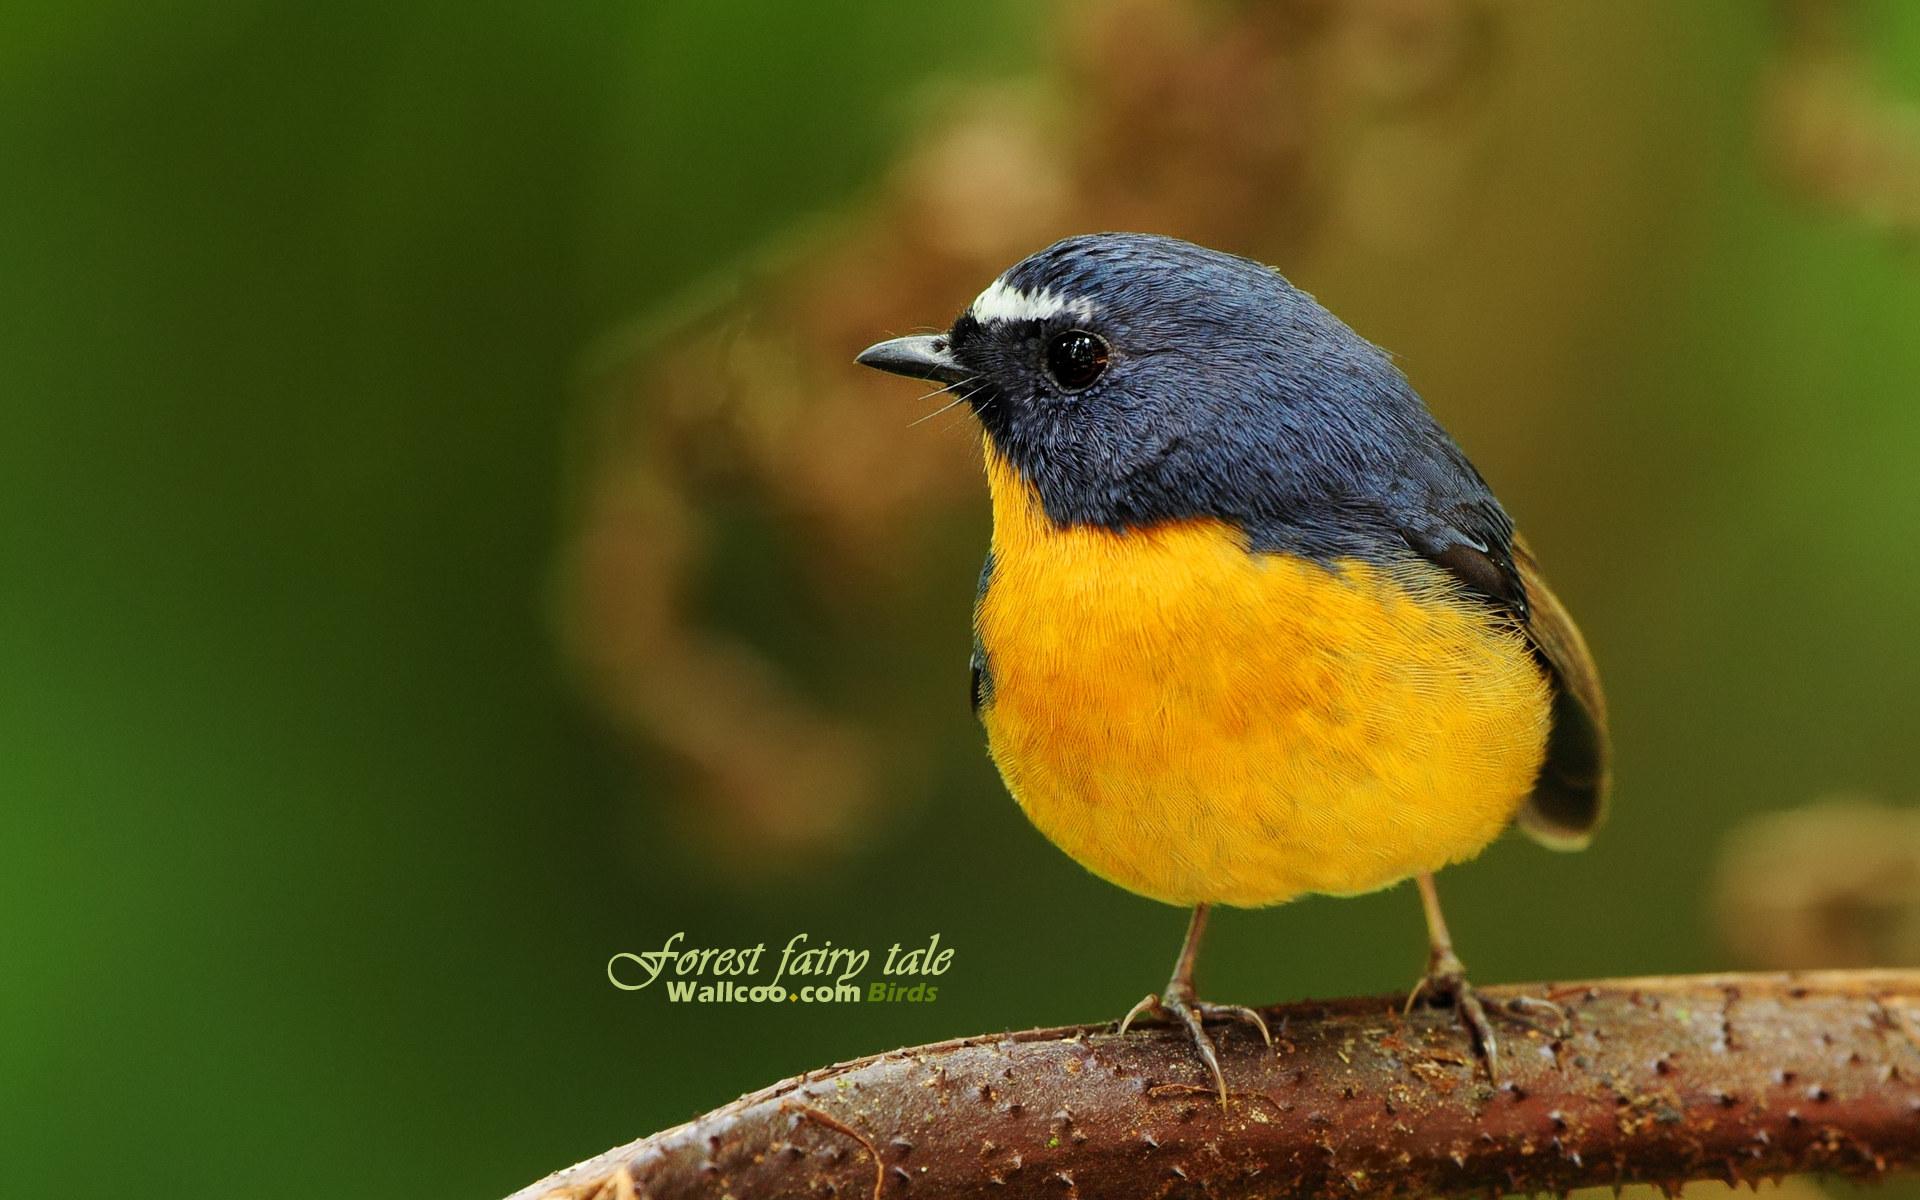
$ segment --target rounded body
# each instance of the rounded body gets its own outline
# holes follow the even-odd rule
[[[988,681],[980,706],[992,756],[1012,794],[1039,830],[1096,875],[1140,894],[1174,904],[1276,905],[1306,892],[1357,894],[1470,857],[1494,840],[1526,800],[1542,764],[1550,721],[1549,685],[1514,622],[1462,594],[1442,569],[1419,560],[1387,566],[1250,552],[1233,526],[1209,519],[1171,521],[1126,531],[1053,524],[1020,474],[989,447],[988,468],[994,508],[993,560],[975,615]]]

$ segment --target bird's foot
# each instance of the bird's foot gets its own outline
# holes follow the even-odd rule
[[[1252,1025],[1270,1049],[1274,1043],[1264,1018],[1255,1010],[1246,1006],[1213,1004],[1196,999],[1191,988],[1173,985],[1162,995],[1149,994],[1141,999],[1119,1023],[1118,1032],[1124,1034],[1135,1020],[1147,1015],[1170,1024],[1183,1024],[1187,1030],[1202,1061],[1212,1078],[1224,1109],[1228,1099],[1228,1091],[1212,1037],[1206,1032],[1205,1021],[1235,1019]]]
[[[1499,1083],[1498,1047],[1484,1004],[1466,978],[1464,964],[1450,951],[1436,951],[1425,974],[1409,995],[1404,1011],[1409,1011],[1421,1001],[1452,1007],[1458,1021],[1466,1028],[1474,1051],[1484,1065],[1490,1082]]]

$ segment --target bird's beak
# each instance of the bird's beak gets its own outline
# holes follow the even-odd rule
[[[897,338],[873,345],[856,356],[855,363],[902,376],[954,385],[969,377],[969,373],[952,358],[945,335],[920,335]]]

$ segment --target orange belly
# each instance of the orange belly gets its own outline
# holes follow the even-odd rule
[[[1015,470],[988,449],[994,505],[993,574],[975,615],[993,686],[981,710],[992,755],[1011,793],[1040,831],[1094,873],[1134,892],[1172,903],[1276,904],[1306,892],[1361,893],[1474,855],[1499,834],[1525,799],[1542,762],[1550,712],[1548,688],[1521,635],[1453,587],[1442,570],[1420,562],[1390,569],[1349,561],[1331,567],[1282,555],[1249,553],[1239,532],[1214,520],[1177,522],[1124,533],[1053,526]]]

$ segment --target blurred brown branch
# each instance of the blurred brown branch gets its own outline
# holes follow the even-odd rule
[[[1742,966],[1773,970],[1869,966],[1920,966],[1920,811],[1860,796],[1836,795],[1801,807],[1760,814],[1743,821],[1726,839],[1715,874],[1714,915],[1723,940]]]
[[[876,810],[913,793],[913,734],[878,730],[876,714],[833,705],[700,605],[701,586],[725,537],[715,516],[722,496],[753,512],[781,544],[802,547],[800,590],[859,627],[898,602],[918,544],[937,517],[981,496],[979,453],[963,412],[905,437],[913,416],[895,383],[854,370],[851,355],[904,321],[946,322],[1004,267],[1059,236],[1099,229],[1149,229],[1281,260],[1334,218],[1398,244],[1436,223],[1477,139],[1478,88],[1493,44],[1488,8],[1477,0],[1379,0],[1334,6],[1319,0],[1203,7],[1163,0],[1106,0],[1059,10],[1054,54],[1027,80],[973,85],[927,115],[869,199],[744,269],[736,287],[612,355],[581,438],[580,487],[562,564],[560,608],[568,656],[617,729],[676,768],[680,802],[671,811],[715,861],[752,876],[803,869],[813,855],[848,852],[875,823]],[[964,627],[955,622],[955,679],[964,675]],[[863,642],[862,654],[881,665],[886,654]]]
[[[1785,184],[1797,194],[1829,210],[1906,239],[1920,232],[1920,107],[1902,99],[1877,82],[1870,48],[1859,32],[1860,6],[1839,0],[1792,0],[1784,5],[1783,35],[1777,60],[1766,82],[1758,127],[1764,155]]]
[[[521,1191],[512,1200],[612,1200],[617,1197],[990,1195],[999,1196],[1409,1196],[1546,1191],[1631,1182],[1746,1181],[1817,1170],[1867,1177],[1920,1164],[1920,971],[1631,978],[1565,986],[1486,989],[1491,1002],[1544,994],[1566,1010],[1566,1026],[1555,1031],[1507,1021],[1504,1082],[1488,1086],[1448,1012],[1401,1013],[1391,997],[1279,1006],[1267,1014],[1280,1043],[1272,1052],[1236,1029],[1219,1035],[1233,1101],[1223,1112],[1183,1037],[1166,1030],[1115,1036],[1103,1025],[990,1035],[901,1050],[812,1072],[747,1096],[678,1127],[600,1155]]]

